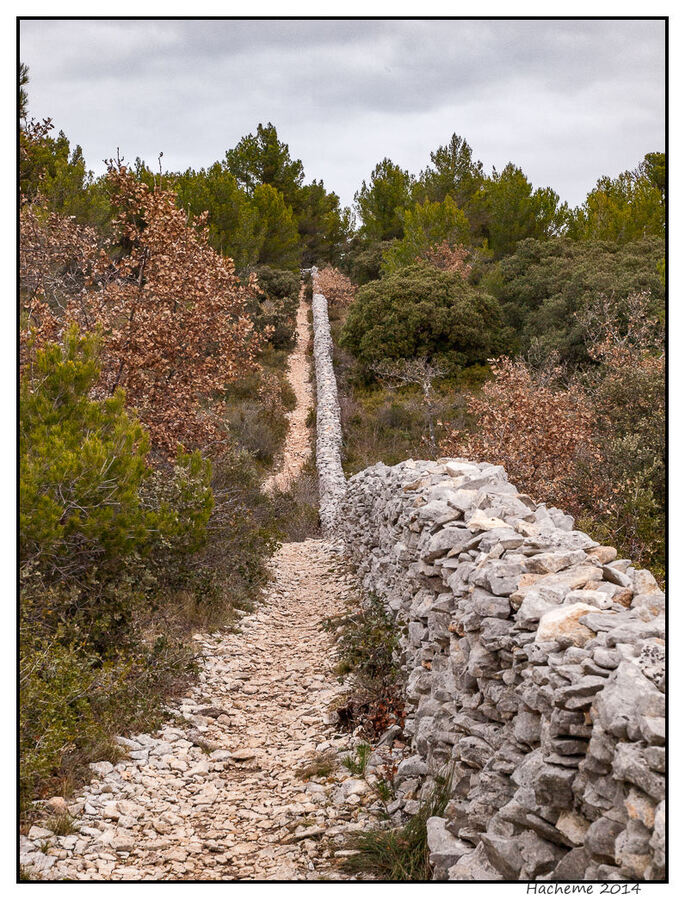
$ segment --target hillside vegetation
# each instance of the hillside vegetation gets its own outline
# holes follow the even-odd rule
[[[99,179],[87,171],[82,153],[62,134],[54,138],[50,121],[37,122],[27,117],[27,71],[23,68],[20,137],[20,305],[21,797],[28,816],[34,796],[68,795],[88,773],[87,761],[119,758],[113,735],[155,727],[167,696],[181,692],[197,668],[196,630],[229,624],[258,600],[267,579],[266,563],[283,538],[301,539],[314,529],[308,488],[296,485],[286,493],[261,491],[264,477],[278,462],[294,397],[285,377],[288,352],[294,347],[300,264],[309,252],[321,261],[337,259],[337,198],[318,185],[304,185],[302,168],[269,125],[246,139],[213,171],[153,174],[140,160],[130,167],[117,157]]]
[[[632,171],[601,178],[579,209],[569,209],[551,188],[534,189],[521,169],[512,164],[488,176],[464,139],[456,135],[431,154],[431,164],[416,177],[384,158],[355,196],[361,226],[349,243],[342,267],[349,278],[345,303],[333,303],[333,326],[345,435],[345,468],[349,474],[381,460],[391,465],[411,456],[458,455],[504,465],[514,483],[537,499],[565,507],[599,540],[615,543],[623,553],[664,574],[665,434],[665,247],[665,155],[651,152]]]

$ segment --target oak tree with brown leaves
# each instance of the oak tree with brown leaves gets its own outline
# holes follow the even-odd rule
[[[445,240],[428,248],[423,254],[423,258],[436,268],[447,271],[458,272],[462,278],[467,279],[473,267],[467,262],[469,252],[467,248],[459,244],[451,244]]]
[[[491,363],[494,380],[484,386],[482,395],[469,398],[468,408],[475,421],[471,432],[453,430],[440,447],[444,453],[502,464],[518,487],[538,500],[553,503],[572,513],[596,539],[613,542],[627,555],[649,566],[658,574],[664,572],[665,438],[665,364],[663,324],[653,313],[650,293],[636,292],[621,301],[598,295],[577,318],[585,332],[588,353],[595,365],[572,374],[550,361],[540,369],[504,357]]]
[[[344,312],[354,300],[355,292],[354,286],[349,278],[337,268],[331,266],[327,266],[318,270],[315,290],[323,294],[326,298],[333,314],[337,317]]]
[[[241,285],[231,260],[221,256],[209,246],[204,216],[190,223],[185,212],[177,208],[173,192],[137,181],[124,165],[110,164],[109,179],[117,212],[113,238],[104,249],[98,246],[96,234],[54,214],[45,216],[31,203],[22,210],[22,292],[25,310],[24,345],[27,352],[31,339],[38,344],[72,321],[85,331],[101,330],[103,354],[99,391],[109,396],[119,387],[125,388],[128,404],[135,407],[150,431],[153,445],[171,456],[179,442],[187,447],[215,447],[226,439],[221,425],[222,393],[228,383],[256,366],[255,357],[264,337],[257,334],[247,310],[257,291],[256,279]]]
[[[519,489],[530,493],[538,500],[548,500],[572,511],[577,510],[575,475],[579,466],[592,465],[599,457],[593,433],[596,416],[587,396],[576,385],[561,389],[554,383],[560,372],[554,368],[538,374],[526,366],[523,361],[503,357],[489,361],[494,378],[483,386],[482,394],[469,398],[468,410],[478,424],[472,433],[453,431],[441,445],[442,453],[503,465]]]
[[[99,239],[94,229],[76,224],[72,219],[49,210],[42,197],[38,196],[22,204],[19,215],[20,232],[19,239],[19,279],[21,299],[21,320],[20,340],[22,369],[32,358],[33,354],[47,342],[57,340],[62,330],[67,307],[73,299],[85,290],[100,257],[101,249]]]

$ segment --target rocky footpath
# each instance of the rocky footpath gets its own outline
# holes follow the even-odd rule
[[[342,761],[355,752],[356,739],[335,729],[337,715],[331,711],[343,689],[332,671],[336,659],[329,635],[321,629],[322,618],[344,612],[353,580],[342,564],[339,548],[327,542],[311,540],[283,546],[272,559],[273,581],[259,609],[243,618],[240,629],[196,636],[204,658],[200,679],[191,694],[174,705],[167,725],[158,732],[118,739],[126,756],[114,765],[105,761],[92,764],[93,782],[68,805],[59,797],[48,802],[46,811],[74,815],[73,832],[62,837],[37,824],[21,837],[21,864],[30,876],[53,880],[307,880],[343,878],[337,864],[348,855],[349,834],[372,822],[378,803],[371,777],[352,776]]]
[[[282,458],[278,470],[265,481],[264,488],[268,493],[277,490],[287,491],[297,478],[311,455],[312,450],[307,419],[314,404],[313,395],[313,387],[310,377],[310,365],[308,354],[310,331],[308,319],[308,307],[304,297],[304,287],[302,287],[296,318],[296,345],[288,360],[287,378],[296,398],[295,408],[287,414],[288,428],[285,439]]]
[[[314,266],[311,271],[313,286],[312,312],[313,316],[313,351],[316,379],[317,438],[316,447],[316,459],[319,476],[319,514],[324,533],[331,533],[337,520],[339,506],[345,491],[345,479],[341,462],[342,433],[336,380],[331,356],[332,344],[326,297],[317,291],[317,270]]]
[[[453,880],[554,879],[659,880],[664,878],[665,785],[664,598],[653,576],[575,529],[572,518],[556,509],[538,505],[511,485],[501,467],[455,459],[427,462],[410,460],[390,468],[380,463],[350,478],[340,515],[340,531],[366,590],[382,597],[401,630],[412,755],[399,765],[396,790],[406,813],[416,812],[419,797],[429,794],[435,775],[452,771],[453,794],[443,817],[428,820],[428,834],[435,877]]]

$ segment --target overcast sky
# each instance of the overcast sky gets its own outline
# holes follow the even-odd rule
[[[163,150],[165,168],[173,170],[210,165],[260,122],[272,121],[293,155],[303,161],[307,180],[320,178],[349,205],[361,182],[384,155],[416,174],[430,162],[429,153],[456,132],[465,137],[488,172],[511,161],[521,166],[536,187],[550,185],[572,205],[580,204],[599,176],[633,168],[648,151],[664,150],[664,24],[660,21],[113,21],[34,21],[21,22],[21,58],[30,68],[29,113],[36,118],[49,116],[73,143],[81,143],[89,167],[101,173],[103,159],[114,155],[118,145],[127,161],[140,156],[153,166]]]

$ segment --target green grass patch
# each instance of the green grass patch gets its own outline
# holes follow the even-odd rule
[[[355,855],[343,859],[342,868],[351,873],[366,872],[381,880],[402,881],[428,881],[431,877],[426,823],[431,816],[442,816],[451,794],[452,778],[448,777],[437,777],[433,793],[422,805],[419,811],[402,826],[397,828],[382,827],[360,833],[353,840],[353,849],[357,851]]]
[[[365,774],[367,763],[372,749],[368,743],[361,743],[356,747],[354,755],[347,755],[343,760],[343,765],[349,770],[351,774],[362,776]]]

